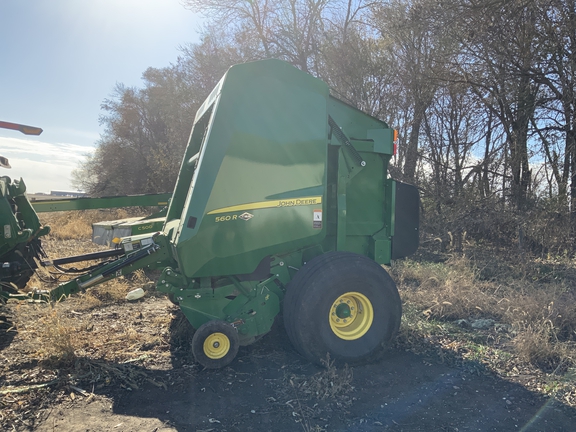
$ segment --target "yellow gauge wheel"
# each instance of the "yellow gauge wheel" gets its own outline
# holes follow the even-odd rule
[[[372,304],[366,296],[357,292],[347,292],[336,299],[330,308],[329,319],[330,326],[335,335],[344,340],[357,340],[366,334],[371,327],[374,317],[374,312]]]
[[[229,352],[231,344],[229,339],[226,335],[222,333],[217,332],[209,335],[205,340],[203,344],[203,350],[205,354],[208,358],[216,360],[224,357]]]

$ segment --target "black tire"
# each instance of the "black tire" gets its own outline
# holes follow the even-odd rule
[[[232,362],[238,353],[239,345],[239,338],[237,330],[228,323],[218,320],[214,320],[201,325],[194,334],[192,340],[192,352],[196,361],[206,368],[213,369],[223,368]]]
[[[34,259],[38,257],[38,251],[41,247],[41,243],[39,239],[35,239],[26,245],[20,245],[11,251],[8,255],[4,256],[4,261],[9,262],[14,261],[18,262],[23,269],[13,276],[9,277],[3,279],[3,282],[8,282],[13,284],[17,287],[12,293],[18,293],[20,289],[23,289],[34,274],[36,265]],[[10,291],[8,288],[6,291]]]
[[[401,301],[395,283],[384,269],[374,261],[364,256],[347,252],[332,252],[316,257],[301,268],[288,286],[284,302],[284,323],[289,338],[296,349],[311,362],[321,365],[328,355],[339,363],[357,364],[377,360],[384,352],[399,329],[402,312]]]

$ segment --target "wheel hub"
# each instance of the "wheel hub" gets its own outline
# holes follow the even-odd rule
[[[222,333],[216,332],[218,333],[213,333],[206,338],[203,345],[204,352],[207,357],[211,359],[219,359],[224,357],[228,352],[230,348],[230,341],[226,335]]]
[[[336,308],[335,313],[337,317],[342,319],[349,318],[351,317],[352,313],[352,311],[349,305],[345,303],[340,303]]]
[[[344,340],[354,340],[358,339],[366,334],[370,328],[373,321],[374,315],[372,304],[366,296],[357,292],[348,292],[337,298],[330,309],[330,314],[329,321],[331,328],[335,335]]]

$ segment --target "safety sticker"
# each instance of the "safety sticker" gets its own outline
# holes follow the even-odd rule
[[[322,210],[314,210],[313,213],[313,228],[317,229],[321,229],[322,227]]]

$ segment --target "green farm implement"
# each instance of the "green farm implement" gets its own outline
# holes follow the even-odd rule
[[[287,335],[297,350],[309,360],[318,363],[329,353],[332,359],[346,363],[366,362],[380,356],[399,328],[402,305],[395,284],[381,265],[411,254],[418,248],[419,193],[415,187],[395,181],[387,176],[387,168],[395,150],[395,133],[388,125],[331,96],[327,84],[279,60],[267,60],[232,66],[198,110],[162,229],[155,233],[124,237],[118,241],[119,255],[88,273],[48,291],[34,295],[55,300],[144,267],[162,270],[156,286],[177,304],[195,329],[191,347],[196,360],[207,368],[220,368],[232,362],[240,346],[250,344],[270,330],[276,316],[282,313]]]
[[[37,213],[63,211],[131,207],[158,207],[162,210],[145,217],[134,217],[121,220],[101,222],[93,225],[93,232],[92,241],[97,244],[106,245],[111,245],[115,238],[161,231],[164,224],[168,202],[172,195],[170,192],[161,194],[151,194],[88,198],[75,198],[48,200],[34,200],[30,203]]]
[[[42,225],[38,217],[38,212],[93,209],[136,206],[157,206],[166,208],[172,194],[158,194],[97,198],[80,198],[30,201],[26,193],[26,185],[22,179],[14,180],[7,176],[0,176],[0,300],[18,296],[18,291],[24,287],[42,260],[47,258],[41,246],[41,238],[50,232],[50,227]],[[97,243],[106,244],[118,233],[131,235],[160,231],[165,221],[165,210],[146,218],[137,218],[114,227],[95,227],[93,240]],[[16,130],[28,135],[40,135],[43,129],[14,123],[0,121],[0,128]],[[0,156],[0,168],[11,168],[7,158]]]
[[[47,226],[42,226],[26,195],[26,187],[23,179],[13,180],[7,176],[0,176],[0,299],[18,291],[25,286],[37,267],[36,261],[45,256],[42,250],[40,238],[48,234],[51,229]],[[43,132],[41,128],[0,121],[0,128],[16,130],[28,135],[39,135]],[[0,168],[11,168],[7,158],[0,156]]]

